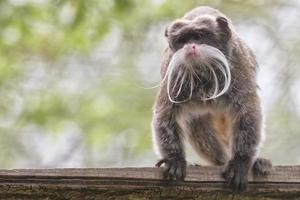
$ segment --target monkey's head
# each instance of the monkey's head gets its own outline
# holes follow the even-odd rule
[[[166,30],[165,32],[172,55],[171,59],[168,66],[165,77],[167,81],[167,88],[169,99],[174,103],[179,103],[187,101],[201,91],[203,100],[214,99],[224,94],[229,88],[231,76],[230,69],[226,56],[229,56],[230,48],[230,41],[232,34],[228,20],[224,17],[216,17],[209,15],[201,15],[190,20],[186,19],[175,20]]]

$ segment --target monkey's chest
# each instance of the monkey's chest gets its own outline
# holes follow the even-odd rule
[[[188,139],[197,137],[197,135],[202,137],[213,138],[217,140],[223,146],[229,149],[231,144],[232,130],[232,119],[228,113],[222,109],[202,106],[189,105],[182,108],[177,117],[176,120],[179,126],[184,137]]]

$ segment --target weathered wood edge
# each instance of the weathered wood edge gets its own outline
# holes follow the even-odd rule
[[[173,181],[171,182],[161,180],[162,168],[87,168],[43,169],[24,169],[0,170],[0,200],[8,200],[20,199],[24,200],[59,199],[204,199],[225,200],[229,199],[240,200],[244,199],[251,200],[291,199],[295,200],[300,199],[300,166],[278,166],[273,169],[270,175],[263,177],[254,177],[250,175],[248,188],[247,191],[240,194],[235,194],[230,190],[226,188],[226,184],[221,176],[222,167],[189,167],[187,171],[187,176],[184,182]]]
[[[43,169],[22,169],[0,170],[0,178],[10,177],[19,178],[21,179],[25,177],[44,178],[86,178],[110,179],[108,178],[117,179],[131,179],[154,180],[161,180],[162,168],[145,167],[139,168],[129,167],[127,168],[65,168]],[[249,182],[253,182],[284,183],[300,183],[300,166],[275,166],[269,175],[265,176],[253,176],[251,173],[249,176]],[[187,174],[184,182],[224,182],[224,179],[221,177],[222,167],[200,166],[194,167],[190,166],[192,167],[188,167]]]

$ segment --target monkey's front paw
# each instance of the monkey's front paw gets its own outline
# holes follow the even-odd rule
[[[223,171],[223,176],[225,179],[229,188],[236,192],[241,192],[245,190],[246,190],[248,181],[248,173],[249,169],[248,165],[242,162],[242,161],[231,160],[228,164],[224,172]]]
[[[162,159],[156,163],[156,166],[159,167],[163,164],[164,164],[163,177],[164,179],[169,180],[184,180],[184,179],[186,175],[186,162],[184,158],[175,157],[173,158],[166,158]]]

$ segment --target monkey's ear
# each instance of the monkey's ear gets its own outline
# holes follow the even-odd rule
[[[218,25],[223,32],[226,33],[227,37],[231,37],[231,29],[230,31],[228,20],[224,17],[217,17],[216,22],[217,20]]]
[[[224,17],[217,17],[216,20],[218,24],[221,28],[225,28],[228,27],[228,20]]]
[[[168,37],[170,33],[176,32],[179,29],[185,26],[190,23],[190,21],[181,19],[178,19],[176,20],[168,26],[167,27],[165,31],[165,36]]]

